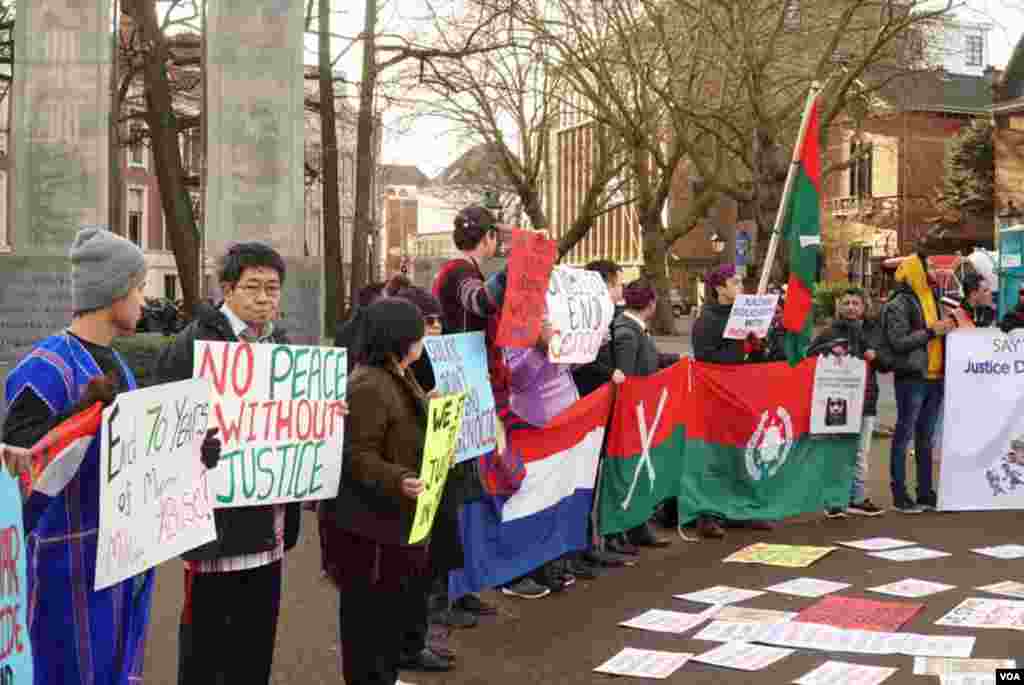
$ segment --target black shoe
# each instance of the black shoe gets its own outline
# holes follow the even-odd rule
[[[593,549],[584,554],[584,561],[589,564],[596,567],[619,567],[636,566],[636,561],[632,557],[620,554],[607,550],[599,550]]]
[[[597,567],[581,559],[570,561],[567,565],[567,571],[577,578],[588,580],[596,579],[599,575],[599,571]]]
[[[431,622],[436,624],[443,625],[455,629],[466,629],[476,627],[478,623],[478,618],[474,615],[456,608],[450,608],[434,613],[431,618]]]
[[[641,547],[652,547],[659,548],[671,545],[671,541],[658,538],[651,529],[650,524],[645,523],[627,532],[627,540],[634,545]]]
[[[627,540],[623,534],[610,536],[606,541],[606,549],[617,554],[635,556],[639,554],[638,548]]]
[[[437,654],[427,646],[415,654],[406,654],[402,656],[399,665],[402,670],[409,670],[429,672],[446,672],[454,669],[454,665],[451,659],[448,659]]]
[[[498,609],[496,606],[486,602],[477,595],[469,594],[462,597],[454,603],[455,608],[478,616],[489,615],[497,615]]]
[[[937,498],[935,494],[917,498],[917,505],[922,511],[929,512],[935,512],[937,509]]]

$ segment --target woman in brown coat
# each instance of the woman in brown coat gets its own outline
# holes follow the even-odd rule
[[[408,541],[417,499],[425,486],[419,478],[426,427],[426,397],[409,368],[423,353],[424,320],[418,309],[409,302],[397,298],[378,301],[367,309],[364,362],[356,368],[349,380],[347,401],[349,410],[342,481],[337,498],[329,506],[335,521],[325,545],[327,572],[339,589],[340,611],[339,620],[345,682],[349,685],[396,685],[404,617],[411,602],[422,601],[422,579],[429,570],[427,544],[409,545]]]

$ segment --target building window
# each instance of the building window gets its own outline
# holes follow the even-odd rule
[[[202,140],[198,129],[190,129],[181,135],[181,144],[180,148],[183,170],[188,175],[199,175],[201,171]]]
[[[164,276],[164,297],[172,302],[178,300],[177,291],[177,276],[173,274],[168,274]]]
[[[849,197],[870,197],[872,193],[872,178],[873,152],[870,143],[851,141],[850,146],[850,159],[858,159],[848,168]]]
[[[145,223],[145,189],[140,187],[129,187],[127,194],[127,233],[126,237],[132,242],[141,248],[143,247],[143,238]]]
[[[982,66],[984,59],[984,45],[982,36],[972,35],[966,37],[966,66]]]
[[[128,167],[146,168],[146,152],[143,140],[143,128],[140,126],[132,126],[129,133],[128,156]]]
[[[801,21],[801,15],[800,0],[786,0],[783,10],[783,24],[785,29],[790,30],[794,30],[799,29]]]

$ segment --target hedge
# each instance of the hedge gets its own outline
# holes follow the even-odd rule
[[[165,336],[155,333],[142,333],[129,337],[119,338],[114,341],[113,346],[123,357],[135,376],[140,387],[147,387],[155,384],[152,373],[156,358],[166,345],[173,340],[173,336]]]

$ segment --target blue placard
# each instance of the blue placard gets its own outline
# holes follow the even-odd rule
[[[27,603],[26,549],[23,527],[21,494],[18,484],[9,474],[5,466],[0,463],[0,624],[0,683],[16,685],[31,684],[34,678],[31,645],[26,619]]]
[[[435,375],[436,389],[443,394],[467,391],[467,397],[464,416],[456,454],[456,463],[477,457],[495,449],[495,401],[490,383],[484,335],[482,331],[425,338],[424,344]]]

